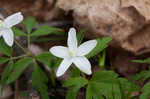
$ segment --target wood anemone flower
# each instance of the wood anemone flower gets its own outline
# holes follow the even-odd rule
[[[92,73],[91,69],[91,65],[89,61],[85,56],[86,55],[96,47],[97,41],[95,40],[90,40],[85,42],[78,47],[76,34],[76,30],[74,28],[70,28],[69,32],[68,33],[68,39],[67,43],[68,47],[60,46],[55,46],[51,48],[50,49],[49,51],[54,55],[60,58],[63,58],[63,60],[58,68],[56,75],[57,77],[61,76],[65,73],[72,63],[74,63],[77,68],[88,75],[91,75]]]
[[[14,41],[14,36],[13,32],[11,28],[15,25],[19,23],[23,20],[23,16],[22,16],[21,12],[17,12],[19,13],[16,13],[7,17],[6,19],[2,20],[0,20],[0,38],[2,36],[4,40],[8,46],[12,46]]]

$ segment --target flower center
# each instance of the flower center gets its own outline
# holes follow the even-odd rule
[[[76,52],[74,51],[69,51],[70,56],[75,57],[76,56]]]

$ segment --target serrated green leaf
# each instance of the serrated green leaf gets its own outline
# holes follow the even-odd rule
[[[32,29],[37,23],[35,19],[36,18],[29,16],[31,17],[27,17],[27,18],[24,22],[23,20],[23,24],[24,24],[28,34],[31,33]]]
[[[64,35],[63,30],[58,28],[51,27],[47,26],[41,26],[30,35],[32,36],[42,36],[50,34],[59,35]]]
[[[82,87],[88,83],[88,80],[82,77],[76,77],[74,78],[70,78],[64,83],[64,87],[69,87],[70,86],[77,85]]]
[[[22,73],[29,65],[32,61],[32,58],[24,58],[19,60],[18,60],[15,65],[13,71],[9,77],[7,83],[9,84],[13,82],[14,81],[19,78],[19,77]]]
[[[70,78],[66,81],[65,81],[64,85],[65,87],[69,87],[69,91],[67,92],[66,99],[76,99],[76,97],[80,89],[81,88],[85,86],[87,83],[88,85],[88,80],[82,77],[73,77],[75,78]]]
[[[120,81],[117,74],[112,71],[103,71],[99,72],[96,72],[93,76],[88,85],[86,95],[86,99],[97,99],[99,97],[106,99],[129,99],[127,98],[123,98],[123,94],[126,90],[121,89]]]
[[[93,82],[94,81],[95,82],[99,82],[112,83],[116,83],[116,80],[115,79],[119,76],[117,74],[112,71],[102,71],[100,72],[96,72],[93,76],[91,80]]]
[[[92,83],[89,83],[87,88],[86,89],[86,99],[101,99],[105,99],[99,90],[99,88],[94,85],[96,84]],[[99,97],[100,98],[98,98],[98,97]]]
[[[32,84],[35,88],[36,86],[36,88],[40,93],[42,97],[42,99],[49,99],[48,93],[47,89],[48,91],[48,88],[46,84],[48,81],[48,79],[44,72],[41,70],[37,63],[35,63],[34,66],[34,72],[32,74]]]
[[[6,67],[3,73],[2,74],[1,79],[1,83],[4,87],[7,83],[7,82],[9,75],[13,68],[14,64],[12,60],[10,61],[9,62]]]
[[[51,63],[53,59],[57,58],[55,57],[49,52],[44,52],[40,54],[41,55],[36,56],[36,59],[42,63],[47,65],[50,66],[51,66],[52,63]]]
[[[79,91],[81,87],[79,86],[70,86],[70,87],[68,91],[65,99],[78,99],[76,98]]]
[[[15,36],[26,36],[26,34],[21,30],[19,28],[13,27],[12,29],[14,33]]]
[[[9,58],[5,57],[0,57],[0,64],[3,64],[9,60]]]
[[[108,43],[113,39],[109,37],[104,37],[106,38],[98,39],[97,40],[97,44],[95,48],[87,55],[85,56],[88,58],[92,57],[104,50],[104,49],[108,47]]]
[[[132,96],[132,92],[139,91],[138,85],[137,85],[132,82],[131,82],[128,80],[124,78],[119,78],[120,87],[123,98],[124,99],[128,99],[130,96],[130,98],[134,97]],[[128,91],[128,94],[125,92]]]
[[[0,53],[4,54],[8,56],[11,56],[12,54],[12,48],[7,45],[2,38],[1,40],[0,38]]]

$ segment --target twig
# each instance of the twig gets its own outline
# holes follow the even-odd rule
[[[14,99],[20,99],[18,98],[19,96],[18,88],[19,90],[18,85],[18,80],[16,80],[15,83],[15,90],[14,95]]]
[[[25,57],[28,55],[21,55],[19,56],[13,57],[10,59],[14,60]]]

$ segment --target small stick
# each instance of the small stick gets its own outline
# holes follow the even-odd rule
[[[19,90],[18,85],[18,80],[16,80],[15,83],[15,90],[14,95],[14,99],[19,99],[19,95],[18,88]]]

